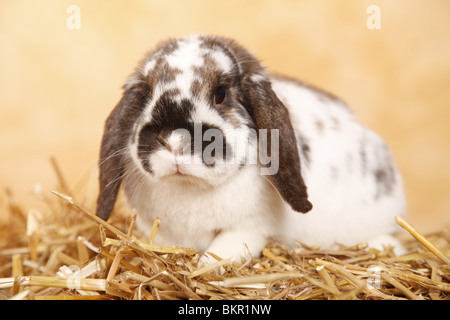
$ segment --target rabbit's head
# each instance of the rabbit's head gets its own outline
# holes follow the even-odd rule
[[[162,43],[153,51],[146,56],[125,84],[123,96],[106,121],[100,156],[100,191],[97,204],[97,215],[104,219],[108,218],[114,206],[121,181],[129,170],[140,170],[150,179],[169,179],[175,183],[192,184],[202,188],[213,188],[231,179],[247,166],[256,164],[285,201],[296,211],[305,213],[312,209],[301,173],[300,161],[297,143],[287,109],[272,90],[270,81],[264,68],[250,53],[232,40],[213,36],[192,36],[187,38],[170,40]]]

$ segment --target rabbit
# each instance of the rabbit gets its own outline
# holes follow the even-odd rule
[[[192,247],[205,254],[202,261],[208,264],[208,251],[222,258],[245,259],[258,256],[271,239],[295,248],[299,242],[325,249],[335,248],[339,245],[349,246],[365,242],[381,249],[384,244],[401,251],[401,244],[393,235],[399,230],[394,217],[405,215],[406,203],[401,176],[391,153],[382,138],[359,122],[355,115],[345,103],[333,95],[291,78],[268,72],[253,55],[233,39],[210,35],[193,35],[162,42],[142,59],[124,86],[123,96],[107,118],[101,143],[99,167],[99,189],[96,214],[105,221],[110,216],[122,184],[129,207],[137,211],[136,227],[148,235],[156,218],[160,218],[160,227],[152,243],[167,246]]]

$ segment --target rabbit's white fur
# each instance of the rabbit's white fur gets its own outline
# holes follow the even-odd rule
[[[375,133],[359,123],[354,115],[343,102],[329,97],[289,80],[272,80],[272,87],[289,110],[292,123],[298,135],[307,140],[310,147],[308,151],[310,160],[307,165],[302,165],[302,174],[308,187],[309,200],[315,205],[309,214],[299,215],[289,211],[282,234],[286,236],[286,242],[291,243],[295,240],[324,247],[330,247],[337,243],[345,245],[350,245],[365,241],[382,249],[382,244],[393,245],[401,252],[399,242],[389,235],[401,229],[395,224],[395,216],[404,214],[406,205],[403,190],[402,179],[389,153],[383,140]],[[375,196],[378,191],[376,177],[373,173],[380,164],[378,159],[380,153],[387,157],[384,161],[393,167],[396,182],[388,197],[379,197]],[[365,151],[365,164],[358,161],[362,147]],[[380,244],[381,234],[383,239]]]
[[[286,205],[266,177],[260,175],[258,165],[249,165],[236,175],[214,188],[209,188],[171,180],[158,180],[151,183],[147,174],[134,170],[132,174],[126,174],[124,184],[131,206],[139,212],[137,226],[148,234],[156,217],[161,218],[161,225],[154,241],[155,244],[174,246],[193,247],[200,251],[211,252],[223,258],[244,256],[248,253],[256,257],[270,238],[293,246],[296,240],[309,245],[317,245],[323,248],[333,248],[336,244],[353,245],[364,241],[380,249],[385,245],[394,245],[397,253],[403,252],[399,242],[390,235],[396,231],[395,216],[404,214],[405,206],[401,178],[397,171],[395,188],[390,196],[375,199],[376,185],[375,176],[369,173],[376,169],[376,148],[385,148],[385,144],[378,135],[361,125],[343,102],[325,97],[311,89],[288,80],[274,78],[272,82],[273,89],[289,110],[294,129],[303,137],[308,139],[310,145],[308,165],[302,165],[302,174],[308,187],[309,199],[315,205],[308,214],[299,214]],[[360,157],[358,147],[364,147],[365,143],[367,168],[358,168],[351,162]],[[167,160],[160,165],[168,165]],[[247,199],[242,202],[235,199]],[[347,194],[350,189],[354,194]]]
[[[152,153],[148,160],[153,170],[152,175],[143,167],[138,155],[137,137],[128,139],[124,162],[123,185],[130,206],[138,212],[136,226],[148,235],[157,216],[162,220],[153,243],[158,245],[192,247],[203,252],[211,252],[223,258],[233,257],[258,256],[270,239],[293,246],[295,241],[332,249],[336,244],[349,245],[366,242],[374,246],[393,245],[401,253],[401,245],[390,235],[398,230],[394,217],[405,213],[405,203],[401,177],[385,144],[379,136],[359,123],[354,115],[342,101],[290,79],[267,75],[262,69],[250,76],[255,86],[269,80],[276,95],[287,108],[296,135],[301,162],[301,171],[313,209],[306,214],[297,213],[285,202],[271,180],[261,174],[259,165],[253,164],[206,168],[183,164],[182,157],[174,156],[172,149],[180,138],[172,134],[167,140],[171,148],[161,148]],[[226,121],[199,95],[193,96],[191,90],[194,83],[203,81],[194,68],[203,66],[205,51],[221,71],[230,72],[234,63],[223,51],[202,47],[201,37],[189,37],[178,41],[179,47],[171,51],[165,60],[169,67],[177,70],[170,82],[158,82],[153,90],[152,99],[147,99],[143,111],[133,124],[133,136],[151,121],[158,99],[171,89],[179,90],[171,97],[175,101],[189,100],[194,104],[191,121],[205,121],[221,129],[228,140],[232,134],[239,139],[250,139],[250,149],[256,150],[256,142],[250,138],[248,128],[249,120],[244,116],[240,105],[229,111],[235,122]],[[113,158],[119,147],[107,143],[117,131],[120,108],[130,101],[136,103],[128,97],[110,117],[103,143],[107,160]],[[168,53],[161,49],[140,67],[140,76],[133,75],[125,86],[127,90],[142,81],[137,77],[146,77],[158,67],[157,59]],[[98,200],[100,216],[107,218],[114,202],[105,190]],[[102,185],[106,189],[120,179],[105,171]],[[233,157],[238,158],[242,156],[233,148]],[[182,176],[172,174],[177,170],[188,175]],[[243,65],[238,64],[239,74]],[[102,206],[107,208],[102,214]]]

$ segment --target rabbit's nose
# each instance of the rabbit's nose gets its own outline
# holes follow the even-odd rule
[[[178,157],[183,155],[187,148],[188,148],[189,142],[184,136],[176,134],[172,134],[162,143],[166,148],[167,150],[171,152],[174,157]]]
[[[172,153],[174,156],[178,156],[183,154],[184,146],[181,144],[174,146],[169,149]]]

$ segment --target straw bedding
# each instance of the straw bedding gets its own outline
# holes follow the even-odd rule
[[[159,247],[151,244],[152,237],[157,233],[159,225],[155,223],[151,237],[143,242],[134,228],[135,217],[125,208],[118,205],[109,222],[104,222],[93,215],[90,210],[77,203],[75,196],[71,198],[60,175],[61,192],[54,191],[42,199],[49,205],[48,213],[34,209],[24,210],[8,192],[10,222],[0,226],[0,299],[86,299],[213,300],[318,300],[341,299],[379,300],[384,299],[450,300],[450,229],[446,228],[436,233],[423,235],[402,219],[397,222],[408,231],[403,241],[409,253],[398,257],[394,256],[391,247],[379,252],[362,244],[350,248],[344,247],[334,251],[328,251],[298,243],[298,248],[290,249],[278,243],[269,243],[263,251],[261,258],[249,258],[241,263],[217,257],[217,262],[207,268],[196,265],[201,254],[190,248]]]

